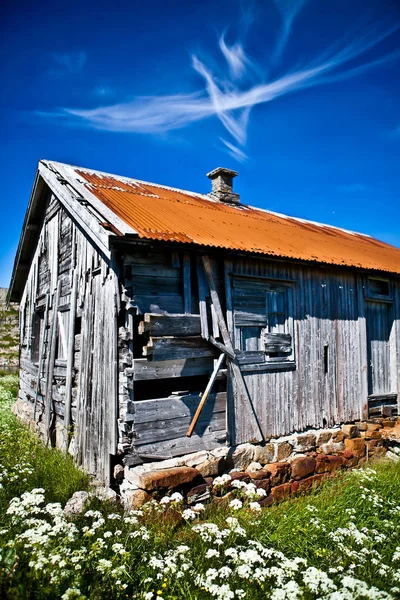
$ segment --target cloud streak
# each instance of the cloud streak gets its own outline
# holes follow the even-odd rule
[[[178,129],[208,118],[217,117],[231,137],[231,141],[220,138],[229,154],[242,162],[246,157],[244,150],[246,144],[248,124],[251,111],[256,106],[270,102],[284,95],[308,88],[352,77],[398,57],[398,52],[353,67],[351,63],[368,52],[398,28],[394,27],[384,29],[372,28],[346,42],[339,42],[317,58],[304,64],[296,69],[291,69],[268,81],[263,81],[259,74],[267,73],[270,65],[263,68],[250,60],[241,42],[228,45],[224,34],[219,39],[219,48],[225,60],[225,70],[213,72],[209,66],[197,56],[192,56],[192,66],[203,82],[203,87],[192,93],[144,97],[136,97],[130,101],[87,109],[62,108],[52,116],[63,116],[66,121],[109,131],[158,134]],[[276,48],[275,57],[282,53],[292,30],[294,21],[307,0],[275,0],[283,18],[283,29]]]

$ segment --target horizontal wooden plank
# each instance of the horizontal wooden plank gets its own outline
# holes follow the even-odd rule
[[[191,417],[185,417],[183,418],[171,419],[164,421],[156,421],[149,423],[135,425],[135,445],[139,444],[146,444],[178,439],[185,436],[191,421]],[[195,427],[195,431],[200,437],[204,434],[222,430],[225,424],[225,413],[217,413],[212,415],[201,415]]]
[[[198,315],[187,314],[165,315],[146,313],[144,316],[144,320],[139,325],[139,334],[149,333],[152,336],[196,336],[200,335],[200,316]]]
[[[187,438],[186,435],[180,438],[153,443],[141,444],[139,439],[135,444],[135,447],[140,454],[166,455],[171,457],[175,457],[203,450],[211,450],[226,445],[226,430],[222,430],[204,434],[200,436],[194,433],[191,438]]]
[[[236,359],[239,365],[265,363],[265,359],[266,359],[264,351],[250,351],[242,352],[236,351]]]
[[[132,412],[131,418],[135,421],[135,424],[142,423],[149,423],[158,420],[164,420],[184,417],[189,418],[193,415],[200,401],[199,394],[189,394],[181,396],[170,396],[166,398],[138,401],[131,402]],[[210,412],[224,412],[226,405],[226,392],[211,393],[203,410]]]
[[[152,356],[154,361],[181,359],[190,358],[213,357],[217,355],[215,348],[198,335],[193,337],[151,337],[148,345],[144,347],[143,352],[145,356]]]
[[[132,373],[134,381],[140,381],[158,379],[165,379],[181,377],[187,377],[211,374],[213,367],[213,358],[191,358],[176,360],[152,361],[145,359],[133,359]]]

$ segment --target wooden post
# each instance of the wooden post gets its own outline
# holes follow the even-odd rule
[[[189,437],[191,436],[193,432],[199,417],[211,391],[219,370],[225,357],[223,352],[219,357],[205,391],[202,397],[198,407],[194,416],[191,422],[188,430],[186,436]]]
[[[191,260],[189,254],[185,253],[183,256],[183,280],[184,302],[184,314],[191,314]]]
[[[66,453],[68,450],[70,432],[69,432],[71,413],[72,387],[72,377],[74,362],[75,323],[77,299],[77,273],[74,271],[72,284],[69,320],[67,364],[66,376],[65,399],[65,407],[64,424],[66,447]]]
[[[45,427],[46,443],[48,443],[50,438],[50,429],[53,404],[52,399],[52,388],[56,355],[56,346],[58,323],[58,308],[61,289],[61,280],[59,280],[52,308],[53,312],[52,319],[52,325],[50,339],[50,351],[48,357],[48,365],[46,389],[45,410]]]
[[[47,294],[46,299],[44,319],[43,328],[42,334],[40,342],[40,352],[38,364],[38,370],[36,386],[34,404],[33,421],[35,421],[36,417],[37,402],[38,396],[40,392],[40,382],[43,362],[45,346],[45,342],[47,333],[47,325],[49,305],[49,294]]]

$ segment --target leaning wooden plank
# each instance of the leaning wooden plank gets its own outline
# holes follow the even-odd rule
[[[45,354],[45,343],[47,335],[47,325],[49,305],[49,294],[47,294],[46,297],[45,311],[43,325],[43,329],[41,338],[40,343],[40,353],[39,357],[36,387],[35,396],[33,416],[33,420],[36,421],[36,412],[38,395],[40,392],[40,382],[42,375],[43,361]]]
[[[127,369],[126,373],[133,376],[134,381],[143,381],[157,379],[165,379],[183,377],[189,377],[201,375],[206,375],[211,373],[213,369],[213,361],[211,357],[205,358],[190,358],[174,360],[152,361],[145,358],[141,359],[134,359],[132,369]]]
[[[145,356],[152,356],[155,361],[190,358],[213,357],[216,353],[213,347],[202,339],[199,335],[192,337],[151,337],[147,346],[142,350]]]
[[[161,315],[159,314],[145,313],[144,320],[139,323],[138,334],[143,334],[148,333],[152,336],[195,336],[200,335],[201,330],[200,321],[200,316],[191,314]]]
[[[58,307],[61,290],[61,282],[59,280],[52,308],[52,328],[50,338],[50,348],[48,358],[48,362],[47,381],[45,399],[45,427],[46,443],[49,443],[51,431],[50,433],[52,411],[52,389],[56,356],[56,349],[58,314]]]
[[[233,360],[235,359],[235,354],[223,344],[217,341],[213,336],[209,336],[209,342],[228,356]]]
[[[218,359],[213,372],[202,397],[198,407],[186,434],[188,438],[191,436],[201,413],[205,403],[211,391],[217,375],[220,368],[225,357],[223,352]]]
[[[71,410],[72,387],[74,360],[75,325],[77,297],[77,272],[74,272],[72,284],[71,301],[69,320],[69,326],[67,344],[67,365],[66,378],[65,401],[65,415],[64,422],[66,445],[66,451],[68,451],[68,444]]]

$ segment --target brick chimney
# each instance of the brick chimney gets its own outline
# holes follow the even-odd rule
[[[232,181],[238,174],[236,171],[220,167],[218,167],[206,175],[212,182],[212,191],[208,194],[212,199],[229,204],[239,204],[240,200],[239,194],[234,193]]]

